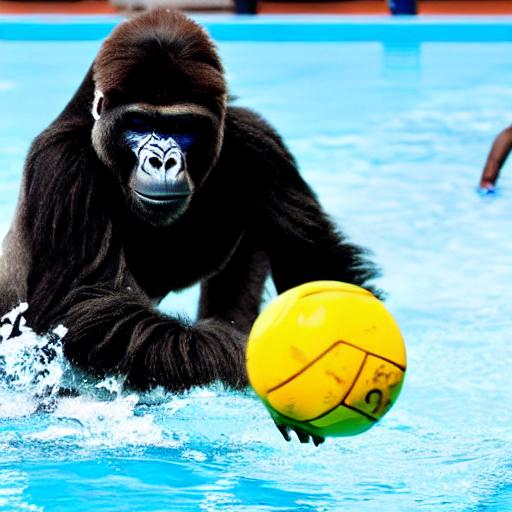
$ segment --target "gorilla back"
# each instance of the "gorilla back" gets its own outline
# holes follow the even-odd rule
[[[227,90],[222,66],[213,43],[202,28],[182,14],[168,9],[148,12],[118,26],[103,45],[78,90],[56,120],[34,140],[27,158],[15,220],[6,238],[0,268],[1,307],[4,312],[21,301],[28,301],[27,322],[40,334],[61,323],[68,328],[63,344],[68,359],[96,376],[114,372],[125,376],[127,384],[140,389],[160,385],[174,391],[219,380],[235,388],[246,385],[244,354],[246,336],[259,310],[264,282],[270,273],[279,292],[310,280],[333,279],[363,285],[376,274],[360,248],[347,242],[328,219],[308,185],[301,179],[293,159],[277,133],[262,119],[248,110],[227,105]],[[154,307],[169,291],[178,290],[200,281],[201,293],[197,323],[193,324],[159,313]]]

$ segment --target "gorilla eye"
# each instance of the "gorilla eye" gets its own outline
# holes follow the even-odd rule
[[[138,117],[133,117],[130,122],[130,128],[134,131],[144,133],[150,132],[153,130],[152,129],[148,123],[143,119]]]
[[[173,134],[173,136],[178,144],[180,145],[180,147],[186,150],[190,148],[195,141],[196,137],[192,135],[188,134]]]

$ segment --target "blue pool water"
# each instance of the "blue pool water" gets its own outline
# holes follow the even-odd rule
[[[268,118],[282,132],[326,209],[354,240],[371,248],[384,273],[378,284],[390,294],[387,303],[401,325],[407,343],[409,362],[407,379],[400,400],[380,424],[359,437],[327,440],[320,448],[283,441],[253,393],[232,393],[213,386],[176,397],[158,391],[144,396],[120,392],[117,381],[91,382],[70,372],[64,359],[53,360],[43,381],[35,379],[41,364],[34,355],[41,342],[27,332],[16,346],[0,345],[2,370],[9,378],[0,379],[0,510],[167,511],[496,511],[512,511],[512,415],[510,403],[512,352],[512,169],[505,167],[497,197],[481,198],[474,191],[494,134],[512,122],[512,20],[392,21],[373,19],[277,21],[260,17],[257,22],[206,18],[225,61],[232,93]],[[13,214],[24,157],[31,139],[60,111],[80,81],[112,21],[57,19],[5,19],[0,19],[0,230],[3,235]],[[73,380],[80,396],[59,399],[53,412],[35,414],[37,389]],[[164,310],[195,312],[196,289],[165,300]]]

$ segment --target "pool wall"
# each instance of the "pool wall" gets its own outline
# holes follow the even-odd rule
[[[314,19],[298,16],[271,16],[247,17],[220,15],[204,15],[193,17],[208,29],[214,39],[218,41],[319,42],[348,42],[371,41],[410,43],[445,41],[470,42],[512,42],[512,16],[490,17],[466,17],[454,19],[449,17],[436,17],[405,19],[390,19],[386,17],[345,17],[341,18],[320,16]],[[70,40],[83,41],[104,39],[123,18],[115,16],[86,16],[74,17],[54,15],[38,16],[0,16],[0,41],[51,41]]]

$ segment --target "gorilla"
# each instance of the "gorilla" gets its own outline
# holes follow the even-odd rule
[[[81,369],[96,376],[122,374],[128,387],[142,390],[160,385],[173,392],[218,381],[236,389],[247,385],[244,356],[247,335],[259,311],[265,281],[270,275],[279,293],[307,281],[329,279],[364,285],[377,274],[364,249],[347,242],[323,211],[310,187],[300,177],[295,161],[276,132],[256,113],[229,104],[223,68],[213,42],[200,26],[179,12],[158,8],[121,23],[104,42],[83,81],[61,114],[34,140],[26,161],[15,218],[4,242],[0,270],[0,314],[23,301],[29,302],[25,320],[38,333],[47,333],[61,323],[69,329],[63,340],[66,357]],[[178,291],[199,282],[202,289],[196,323],[160,313],[155,307],[170,291]]]

